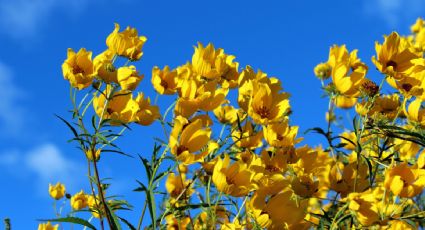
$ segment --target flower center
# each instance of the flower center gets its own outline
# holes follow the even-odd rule
[[[177,153],[176,153],[178,157],[180,155],[185,151],[189,150],[187,147],[182,145],[183,146],[179,146],[177,149]]]
[[[396,68],[397,70],[397,63],[391,60],[386,63],[387,68],[391,66],[395,72]]]
[[[267,107],[263,106],[262,106],[257,110],[257,114],[259,114],[261,118],[266,118],[270,116],[270,111]]]

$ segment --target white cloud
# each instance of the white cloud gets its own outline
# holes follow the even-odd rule
[[[13,75],[11,70],[4,64],[0,62],[0,130],[7,130],[7,132],[1,132],[0,137],[17,137],[21,133],[25,123],[25,108],[21,105],[21,101],[25,96],[24,91],[18,88],[13,81]]]
[[[50,143],[48,143],[36,147],[25,154],[24,159],[24,163],[27,168],[36,174],[37,174],[39,179],[46,182],[53,182],[57,180],[61,180],[70,182],[75,175],[74,173],[78,171],[78,164],[71,160],[66,158],[60,150],[54,145]]]
[[[72,190],[76,190],[80,189],[79,186],[84,179],[85,171],[81,168],[85,168],[80,163],[70,158],[65,156],[63,152],[55,145],[51,143],[44,143],[27,151],[13,150],[0,152],[0,166],[8,171],[17,177],[23,178],[27,178],[29,177],[34,178],[34,184],[38,190],[42,192],[45,191],[46,187],[49,183],[55,183],[59,181],[63,183]]]
[[[0,2],[0,26],[3,27],[3,31],[15,38],[26,38],[34,36],[42,26],[47,24],[51,14],[58,11],[62,13],[68,13],[69,15],[73,15],[85,7],[88,2],[93,0],[5,0]]]
[[[411,21],[412,25],[415,22],[411,20],[413,20],[417,17],[423,12],[424,14],[425,0],[364,0],[364,8],[367,15],[374,18],[378,18],[386,22],[388,26],[394,29],[400,24],[406,20]]]

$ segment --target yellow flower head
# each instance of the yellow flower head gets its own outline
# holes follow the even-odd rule
[[[92,52],[88,50],[87,52],[85,48],[81,48],[76,54],[70,47],[68,50],[67,58],[62,65],[62,68],[64,79],[69,80],[71,86],[80,90],[86,88],[91,85],[93,81],[94,75],[96,75],[95,69],[92,60]]]
[[[224,88],[233,88],[237,86],[238,72],[238,63],[232,61],[236,58],[234,56],[225,54],[223,49],[215,49],[211,43],[205,47],[200,43],[198,43],[198,47],[195,47],[195,51],[192,57],[192,68],[195,74],[197,74],[200,78],[215,79],[222,83]]]
[[[288,95],[284,93],[273,92],[268,84],[260,84],[257,91],[253,93],[253,96],[248,109],[248,115],[251,116],[255,123],[260,124],[266,124],[271,123],[278,122],[282,121],[284,117],[290,110]]]
[[[49,184],[49,192],[50,196],[56,200],[58,200],[62,198],[65,194],[65,186],[59,182],[55,185],[53,185]]]
[[[139,75],[138,71],[136,70],[135,66],[131,65],[132,66],[126,66],[118,68],[117,73],[117,78],[118,82],[123,90],[131,90],[131,91],[135,90],[138,85],[142,79],[143,79],[144,75]]]
[[[138,60],[143,56],[142,48],[147,39],[145,36],[138,36],[137,29],[128,27],[123,31],[119,33],[120,28],[119,24],[115,23],[115,28],[113,32],[107,37],[106,42],[108,49],[112,51],[113,53],[118,55],[123,56],[131,60]]]
[[[323,80],[328,79],[331,75],[332,67],[327,63],[319,63],[314,69],[314,73],[318,78]]]
[[[38,230],[58,230],[59,226],[59,224],[53,225],[49,222],[45,223],[40,223],[38,226]]]
[[[422,100],[417,98],[411,102],[410,103],[406,109],[406,106],[407,100],[404,100],[403,107],[404,114],[405,114],[409,122],[410,121],[411,122],[420,124],[421,126],[425,126],[425,109],[423,108],[422,107]]]
[[[398,151],[399,153],[400,159],[406,162],[407,162],[413,158],[417,155],[420,149],[420,146],[417,144],[410,141],[403,140],[399,139],[395,139],[394,142],[394,150]]]
[[[168,95],[176,93],[177,87],[177,71],[175,70],[170,70],[169,66],[165,66],[162,70],[155,66],[152,70],[152,76],[151,80],[152,84],[157,92],[160,94],[168,94]]]
[[[218,191],[237,197],[245,196],[246,195],[257,187],[253,182],[253,178],[255,173],[249,169],[247,165],[243,162],[237,161],[230,165],[230,157],[226,154],[223,159],[219,158],[218,159],[214,168],[212,179]]]
[[[410,27],[412,33],[419,33],[422,29],[424,26],[424,20],[421,18],[417,18],[416,22]]]
[[[181,216],[177,217],[173,214],[170,214],[165,217],[166,223],[166,230],[183,230],[187,229],[188,225],[190,224],[191,218],[187,216]]]
[[[75,210],[80,210],[87,207],[88,205],[88,197],[84,192],[82,189],[80,192],[75,194],[71,197],[71,201],[70,201],[72,209]]]
[[[414,66],[413,60],[419,58],[419,55],[415,53],[412,49],[411,43],[404,38],[399,36],[399,33],[393,32],[388,36],[384,36],[385,40],[383,44],[375,43],[375,47],[377,55],[372,58],[372,62],[374,63],[378,70],[385,74],[389,75],[397,80],[399,80],[406,76],[410,74],[411,71]]]
[[[248,148],[253,149],[261,147],[263,144],[262,140],[263,138],[263,130],[259,130],[259,131],[254,130],[253,125],[250,121],[246,121],[244,125],[242,126],[242,130],[236,129],[233,131],[232,136],[233,141],[235,142],[236,146],[243,148]]]
[[[186,164],[192,164],[196,162],[201,162],[208,153],[208,149],[204,150],[202,148],[207,145],[210,140],[211,130],[210,128],[204,128],[202,124],[202,120],[198,119],[193,121],[189,123],[186,118],[181,117],[177,117],[174,122],[174,126],[171,133],[170,138],[169,144],[171,149],[171,153],[176,156],[176,158]]]
[[[96,162],[97,161],[100,159],[101,149],[97,149],[94,153],[93,155],[93,151],[90,149],[89,149],[85,151],[85,154],[86,156],[89,161],[93,161],[94,158]]]
[[[339,46],[336,45],[330,48],[328,64],[332,67],[332,81],[339,93],[347,97],[355,97],[359,96],[360,92],[360,86],[364,83],[366,74],[368,69],[366,65],[357,57],[357,50],[353,50],[350,54],[345,45]]]
[[[335,106],[339,108],[346,109],[348,109],[354,106],[357,102],[357,98],[355,97],[347,97],[343,95],[337,95],[334,99]]]
[[[191,180],[186,180],[186,176],[184,173],[179,175],[175,175],[174,173],[170,173],[168,177],[167,178],[165,185],[167,191],[173,199],[174,198],[178,198],[180,195],[180,199],[183,200],[189,199],[190,195],[193,193],[193,189],[189,186],[193,185]]]
[[[298,201],[293,197],[294,195],[293,191],[287,188],[278,193],[270,195],[262,189],[256,191],[247,206],[247,210],[253,217],[256,221],[262,228],[273,229],[284,229],[288,228],[288,225],[292,225],[298,223],[304,219],[306,210],[308,203],[307,199],[299,200]]]
[[[343,132],[341,135],[340,140],[342,141],[339,143],[344,144],[346,144],[343,147],[348,150],[353,150],[357,147],[352,143],[356,143],[357,138],[355,133],[353,132]]]
[[[293,189],[296,194],[302,197],[311,197],[316,193],[319,191],[319,182],[317,177],[316,177],[312,174],[306,174],[302,173],[294,177],[291,184]]]
[[[178,91],[179,97],[175,107],[175,114],[183,116],[188,118],[192,115],[198,110],[209,111],[213,110],[222,104],[227,102],[226,97],[228,93],[229,89],[228,88],[220,87],[215,80],[204,80],[198,79],[190,64],[187,64],[178,68],[177,67],[178,81]]]
[[[113,93],[111,98],[107,104],[105,96],[109,96],[111,94],[111,90],[108,86],[103,93],[93,99],[93,105],[96,113],[100,118],[103,114],[103,119],[112,119],[111,124],[114,125],[120,125],[120,122],[124,123],[128,123],[136,121],[136,114],[139,110],[139,106],[137,102],[133,98],[131,91],[119,91]]]
[[[370,226],[374,224],[375,222],[379,221],[378,209],[374,194],[370,192],[370,190],[367,191],[362,193],[350,193],[347,198],[348,198],[349,204],[349,209],[354,212],[356,216],[358,221],[364,226]]]
[[[229,105],[223,105],[225,106],[220,106],[213,110],[213,112],[216,117],[220,123],[227,124],[235,124],[238,118],[238,115],[240,120],[243,120],[244,116],[241,110],[239,109],[235,109],[233,106]]]
[[[402,163],[393,167],[388,169],[385,175],[385,183],[384,181],[385,188],[390,190],[394,195],[402,197],[412,197],[417,195],[422,192],[425,186],[425,177],[424,170],[411,168],[407,163]]]
[[[109,83],[113,82],[118,83],[117,75],[117,71],[112,62],[113,60],[114,55],[111,50],[106,50],[100,54],[95,57],[93,61],[94,67],[97,73],[98,77],[100,77],[104,82]]]
[[[268,77],[267,74],[259,70],[256,73],[251,66],[247,66],[242,72],[238,80],[239,89],[238,96],[238,103],[240,108],[247,112],[251,101],[253,97],[254,93],[258,92],[258,89],[261,84],[265,84],[269,86],[270,90],[274,93],[278,93],[282,88],[279,79],[272,77]]]
[[[285,120],[279,123],[275,123],[267,125],[268,126],[263,126],[264,134],[265,139],[269,145],[276,147],[292,146],[298,143],[303,139],[301,138],[296,139],[296,138],[298,131],[298,127],[296,126],[289,126],[289,122],[287,118]]]
[[[160,118],[159,107],[157,106],[151,105],[150,100],[150,98],[144,98],[144,94],[143,93],[139,93],[135,101],[138,105],[139,108],[136,114],[135,113],[136,118],[136,122],[139,124],[147,126],[153,123],[155,120]]]

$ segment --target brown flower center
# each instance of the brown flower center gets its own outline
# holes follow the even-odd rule
[[[265,169],[268,171],[273,173],[274,172],[279,172],[280,171],[279,168],[272,165],[266,165]]]
[[[263,119],[268,117],[270,116],[270,112],[269,108],[265,107],[266,106],[262,106],[257,110],[257,114],[259,114],[262,119],[263,117]]]
[[[403,83],[402,86],[403,89],[407,92],[409,92],[412,88],[413,86],[411,84],[407,83]]]
[[[395,72],[396,68],[397,70],[397,63],[391,60],[386,63],[387,68],[391,66]]]
[[[165,81],[161,81],[160,85],[165,89],[169,88],[168,87],[168,83]]]
[[[185,151],[189,150],[187,147],[182,145],[183,146],[179,146],[177,149],[177,153],[176,153],[178,157],[180,155]]]
[[[80,66],[76,65],[72,70],[73,74],[76,74],[80,73],[84,74],[85,73],[84,68],[83,70]]]

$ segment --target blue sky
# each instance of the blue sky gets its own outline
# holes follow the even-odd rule
[[[47,192],[49,182],[54,183],[59,180],[65,183],[70,193],[76,193],[82,188],[87,189],[85,160],[74,145],[66,143],[71,136],[68,129],[53,114],[58,114],[69,118],[67,111],[70,107],[68,83],[62,78],[61,65],[65,58],[67,48],[77,49],[84,47],[97,54],[104,50],[106,37],[114,28],[114,22],[135,27],[148,38],[142,60],[136,64],[140,72],[145,74],[145,78],[139,89],[154,97],[150,81],[151,68],[155,65],[176,67],[191,59],[194,45],[199,41],[205,44],[211,42],[217,47],[225,48],[226,53],[235,55],[241,66],[250,65],[281,79],[284,89],[292,95],[291,104],[294,112],[291,118],[292,124],[300,126],[301,133],[309,127],[324,126],[327,101],[321,97],[320,83],[313,75],[313,68],[317,63],[327,60],[329,47],[333,44],[346,44],[349,49],[359,49],[359,55],[368,65],[374,52],[374,42],[395,29],[404,35],[417,17],[425,15],[425,0],[368,0],[326,1],[142,1],[130,0],[118,1],[98,0],[0,0],[0,193],[2,204],[0,208],[0,218],[11,217],[14,229],[32,229],[37,227],[36,219],[53,217],[52,201]],[[144,178],[143,170],[137,160],[114,155],[103,158],[101,164],[103,176],[114,178],[112,192],[123,194],[139,209],[142,203],[142,195],[129,192],[136,187],[135,179]],[[153,145],[152,134],[147,127],[136,127],[119,142],[123,150],[131,154],[149,154]],[[305,138],[305,142],[316,146],[321,139],[309,133]],[[380,77],[371,65],[369,77],[376,79]],[[122,214],[137,222],[131,215]]]

